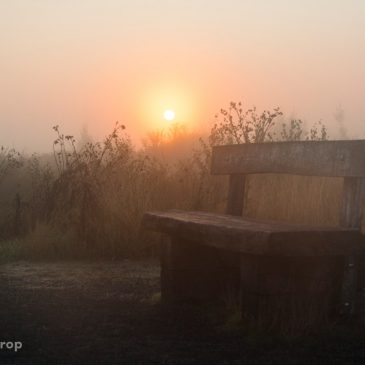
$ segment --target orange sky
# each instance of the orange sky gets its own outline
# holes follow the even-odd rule
[[[217,0],[62,0],[2,0],[0,4],[0,145],[13,146],[30,152],[50,150],[53,139],[52,125],[59,124],[65,132],[78,136],[84,125],[95,138],[102,138],[118,120],[127,126],[127,130],[137,141],[151,129],[160,128],[167,124],[162,115],[165,108],[175,108],[177,121],[184,122],[192,130],[208,127],[215,114],[232,100],[242,100],[248,106],[257,105],[259,109],[280,106],[287,116],[294,115],[311,122],[321,119],[336,133],[333,114],[339,104],[344,109],[347,126],[353,136],[365,138],[365,106],[363,100],[365,93],[365,2],[361,0],[277,0],[273,1]]]

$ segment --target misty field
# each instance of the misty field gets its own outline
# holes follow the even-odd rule
[[[102,142],[96,142],[86,138],[78,142],[73,136],[64,134],[59,126],[54,126],[55,138],[51,154],[26,156],[4,146],[0,153],[0,259],[2,264],[0,272],[2,335],[8,338],[20,338],[26,345],[20,354],[7,354],[9,362],[15,357],[19,363],[70,363],[69,355],[75,363],[98,363],[219,364],[262,363],[336,363],[359,364],[365,362],[364,343],[364,315],[359,316],[354,323],[333,322],[320,332],[290,337],[272,337],[246,329],[233,305],[218,309],[207,308],[178,310],[164,308],[160,302],[159,266],[157,261],[161,236],[141,230],[141,218],[146,211],[174,208],[215,212],[224,212],[227,192],[227,178],[210,175],[211,147],[216,145],[296,140],[323,140],[328,138],[326,128],[320,122],[306,129],[300,120],[283,120],[279,109],[258,113],[255,108],[244,111],[240,103],[232,103],[219,114],[209,136],[200,139],[186,132],[182,125],[174,124],[167,133],[149,133],[140,149],[134,148],[124,125],[118,124]],[[338,225],[342,180],[338,178],[303,177],[284,175],[250,175],[246,189],[244,214],[251,217],[321,225]]]
[[[201,138],[186,132],[183,125],[173,124],[168,131],[151,133],[144,139],[142,148],[136,149],[129,138],[124,125],[116,124],[113,130],[100,142],[92,141],[87,135],[80,141],[62,132],[59,126],[54,127],[55,137],[50,154],[26,156],[4,146],[0,152],[0,259],[6,260],[20,258],[45,259],[100,257],[116,258],[154,256],[156,239],[140,230],[140,224],[143,213],[150,210],[163,210],[171,208],[217,212],[224,211],[227,191],[227,178],[210,175],[211,146],[215,145],[260,142],[278,140],[322,140],[327,138],[327,131],[324,125],[317,123],[306,129],[302,121],[281,119],[282,114],[279,108],[259,113],[255,108],[244,110],[241,103],[231,103],[227,109],[222,109],[216,119],[209,136]],[[245,214],[254,217],[319,224],[337,224],[341,181],[330,179],[264,175],[260,176],[250,176],[246,197]]]

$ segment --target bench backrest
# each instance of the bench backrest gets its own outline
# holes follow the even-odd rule
[[[365,197],[365,140],[353,140],[351,141],[303,141],[248,144],[220,146],[213,147],[212,163],[211,170],[212,174],[226,174],[230,175],[228,199],[226,213],[234,215],[242,215],[246,174],[269,173],[279,173],[312,176],[344,177],[344,183],[340,222],[342,226],[356,228],[361,227],[362,214]]]
[[[220,146],[213,147],[213,157],[211,170],[213,174],[241,174],[264,173],[283,173],[312,176],[353,177],[365,177],[365,140],[355,140],[351,141],[307,141],[285,142],[262,143]]]

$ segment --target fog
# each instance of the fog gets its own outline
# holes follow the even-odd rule
[[[279,105],[287,118],[296,117],[311,123],[321,120],[328,126],[331,138],[338,138],[341,120],[349,138],[365,138],[365,106],[363,100],[365,93],[365,29],[363,25],[365,13],[365,3],[360,0],[321,0],[233,1],[204,0],[120,1],[115,0],[61,1],[19,1],[3,0],[0,4],[0,144],[28,152],[50,150],[55,136],[51,127],[58,123],[64,132],[78,137],[84,128],[96,139],[100,139],[110,131],[117,120],[125,124],[136,145],[151,130],[164,127],[162,116],[164,108],[174,106],[178,122],[187,124],[190,130],[200,131],[209,128],[215,114],[232,100],[241,100],[248,106],[255,105],[260,109],[270,109]]]

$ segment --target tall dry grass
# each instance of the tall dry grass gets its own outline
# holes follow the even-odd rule
[[[284,175],[262,174],[264,175],[249,175],[244,214],[256,218],[314,225],[323,225],[338,226],[339,222],[341,198],[343,179],[339,178],[316,177]]]
[[[80,144],[70,135],[63,134],[59,127],[55,127],[56,138],[53,144],[53,156],[19,156],[13,151],[4,150],[0,157],[5,165],[0,183],[0,247],[22,247],[22,255],[26,257],[64,256],[75,257],[85,256],[102,257],[144,256],[154,253],[154,242],[151,235],[145,235],[139,227],[144,211],[174,208],[224,212],[227,190],[227,177],[210,175],[211,147],[216,144],[237,143],[250,143],[274,140],[327,139],[326,127],[317,123],[306,132],[300,119],[276,124],[282,114],[279,109],[258,113],[255,108],[244,110],[241,103],[231,103],[228,109],[222,109],[215,122],[208,138],[199,139],[175,125],[166,140],[159,134],[151,135],[145,140],[143,148],[137,151],[129,139],[124,126],[118,124],[103,141]],[[245,200],[245,214],[256,217],[314,224],[337,225],[342,182],[338,179],[276,175],[254,175],[249,177]],[[6,245],[1,242],[12,242],[18,240],[16,245]]]

